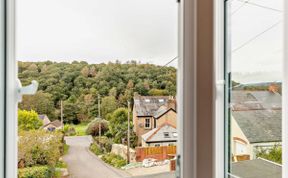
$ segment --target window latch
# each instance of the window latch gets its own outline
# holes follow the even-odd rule
[[[17,96],[18,102],[21,102],[22,100],[22,96],[25,95],[33,95],[37,92],[38,88],[38,84],[39,85],[37,81],[33,80],[30,85],[22,87],[22,84],[20,80],[18,78],[17,85]]]

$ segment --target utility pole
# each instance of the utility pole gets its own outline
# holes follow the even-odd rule
[[[60,103],[61,107],[61,123],[62,129],[64,129],[63,122],[63,101],[61,99]]]
[[[128,125],[127,140],[127,162],[129,165],[130,161],[130,103],[128,100]]]
[[[101,111],[100,103],[100,96],[98,93],[98,111],[99,125],[99,141],[100,143],[101,131],[101,114],[100,111],[101,113],[100,109]]]

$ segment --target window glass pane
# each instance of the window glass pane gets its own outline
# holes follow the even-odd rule
[[[34,96],[23,96],[23,101],[19,103],[18,122],[19,133],[18,150],[18,173],[20,178],[61,177],[66,177],[89,178],[125,178],[141,177],[145,178],[162,177],[175,178],[177,134],[176,85],[176,80],[178,53],[178,7],[179,3],[175,0],[47,0],[17,0],[16,44],[17,48],[18,76],[24,86],[29,85],[32,80],[38,81],[39,89]]]
[[[283,0],[229,0],[226,4],[226,21],[227,31],[226,56],[228,77],[230,85],[228,88],[228,117],[226,120],[228,127],[228,135],[226,139],[228,148],[226,155],[228,158],[228,170],[230,177],[252,178],[265,177],[281,178],[282,149],[281,145],[282,141],[282,77],[283,35],[283,5]]]

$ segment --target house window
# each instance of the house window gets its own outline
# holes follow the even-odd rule
[[[164,138],[170,138],[170,136],[169,132],[164,132]]]
[[[174,144],[173,143],[169,143],[168,146],[174,146]]]
[[[145,127],[146,129],[150,129],[151,127],[151,119],[150,118],[146,118],[145,121]]]
[[[239,142],[237,141],[235,141],[235,155],[242,155],[247,154],[247,145]]]
[[[160,147],[160,144],[155,144],[155,147]]]

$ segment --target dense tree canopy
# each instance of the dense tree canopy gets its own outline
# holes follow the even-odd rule
[[[60,100],[63,100],[64,110],[64,121],[69,123],[74,122],[74,123],[92,120],[98,116],[97,95],[101,94],[102,102],[105,107],[101,107],[103,114],[100,114],[105,118],[107,114],[118,108],[127,106],[127,100],[131,101],[135,92],[141,95],[176,95],[176,69],[172,67],[166,67],[149,64],[140,64],[133,61],[123,64],[119,62],[104,64],[89,64],[83,61],[79,62],[75,61],[71,63],[63,62],[54,62],[48,61],[44,62],[19,62],[19,78],[23,85],[27,85],[33,80],[39,81],[39,92],[34,96],[25,96],[22,103],[18,106],[23,109],[34,109],[40,114],[47,114],[51,120],[60,119]]]

